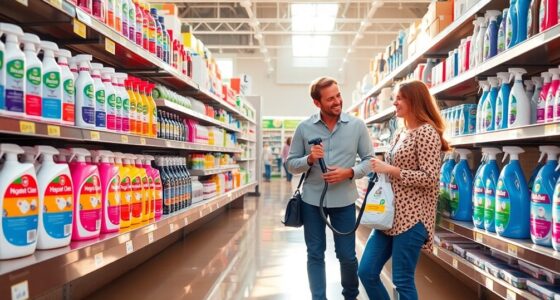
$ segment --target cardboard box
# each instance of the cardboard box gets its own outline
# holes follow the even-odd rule
[[[415,40],[421,27],[422,19],[419,19],[412,22],[408,30],[407,41],[407,43],[409,43]]]
[[[161,15],[168,15],[177,17],[178,15],[178,8],[175,4],[167,3],[150,3],[150,7],[152,8],[156,8],[158,10],[158,14]]]
[[[442,16],[434,21],[429,27],[429,35],[432,39],[436,36],[453,22],[451,16],[442,15]]]
[[[428,24],[432,24],[438,17],[443,15],[452,17],[454,13],[454,2],[451,0],[452,1],[437,2],[433,2],[429,5],[427,14],[426,15],[428,23]]]

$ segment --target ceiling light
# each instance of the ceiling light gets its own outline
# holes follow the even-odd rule
[[[260,40],[264,37],[263,36],[262,33],[258,32],[254,35],[255,39]]]
[[[346,63],[347,62],[347,58],[345,58],[347,57],[343,58],[343,63]]]
[[[342,66],[341,69],[340,67],[338,71],[340,72],[344,71],[343,70]]]
[[[268,70],[269,73],[272,73],[274,70],[274,68],[270,67]]]
[[[247,9],[251,7],[251,1],[249,0],[242,0],[241,2],[240,0],[240,5],[245,8]]]

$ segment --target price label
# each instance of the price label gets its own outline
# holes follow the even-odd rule
[[[545,135],[552,135],[557,133],[557,130],[558,126],[554,124],[550,124],[552,125],[545,125]]]
[[[510,244],[508,244],[508,254],[510,254],[512,256],[517,257],[518,253],[518,247],[514,245]]]
[[[506,300],[516,300],[517,298],[517,294],[513,291],[508,289],[507,292],[506,296]]]
[[[61,135],[60,131],[61,131],[59,126],[53,125],[48,125],[47,127],[48,135],[54,137],[60,137]]]
[[[116,51],[116,47],[115,42],[108,38],[105,38],[105,50],[110,53],[114,55],[115,55]]]
[[[189,222],[188,223],[188,219],[186,216],[184,219],[184,225],[187,226]]]
[[[476,232],[474,234],[474,238],[477,243],[483,243],[483,237],[482,233]]]
[[[62,1],[60,0],[49,0],[46,2],[48,2],[53,6],[60,9],[62,8]]]
[[[36,133],[36,128],[35,123],[26,121],[20,121],[19,123],[20,127],[20,131],[21,133],[34,134]]]
[[[433,254],[436,256],[438,256],[438,249],[439,248],[435,247],[433,249]]]
[[[153,232],[149,232],[148,235],[148,242],[149,244],[153,243],[154,239],[154,237]]]
[[[142,137],[141,139],[140,137],[140,144],[142,145],[146,145],[146,139]]]
[[[85,25],[83,23],[76,19],[74,19],[73,22],[73,27],[74,33],[75,33],[79,36],[85,39],[87,36],[87,29]]]
[[[16,1],[25,6],[28,6],[28,0],[16,0]]]
[[[485,285],[488,289],[493,291],[494,281],[491,279],[487,277],[486,277],[485,281]]]
[[[11,299],[14,300],[26,300],[30,298],[29,293],[28,281],[24,281],[22,282],[21,282],[11,286]]]
[[[128,136],[126,135],[121,135],[121,143],[128,143],[129,141]]]
[[[130,241],[127,241],[125,245],[126,249],[126,251],[127,255],[133,252],[134,251],[133,244],[132,240],[128,240]]]
[[[90,134],[91,140],[98,141],[100,140],[100,133],[97,131],[90,131]]]
[[[454,258],[452,263],[454,268],[457,269],[458,269],[459,264],[457,259],[455,258]]]
[[[454,223],[449,223],[449,226],[448,227],[450,231],[454,231],[455,230]]]
[[[91,20],[91,16],[88,14],[84,12],[80,9],[76,9],[76,15],[78,19],[79,20],[84,23],[91,26],[92,22]]]
[[[103,253],[99,253],[95,255],[94,258],[95,267],[98,268],[102,267],[104,264],[104,260]]]

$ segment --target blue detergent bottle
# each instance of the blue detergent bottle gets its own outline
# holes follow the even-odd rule
[[[489,95],[490,86],[488,82],[484,80],[480,81],[479,82],[480,87],[482,90],[482,94],[479,101],[477,106],[476,127],[476,133],[478,133],[482,132],[483,124],[483,114],[482,116],[483,107],[485,106],[485,102],[487,99],[488,93]]]
[[[497,77],[490,77],[487,79],[490,85],[490,90],[482,110],[482,119],[483,123],[482,132],[495,131],[495,124],[496,102],[499,91],[499,82]]]
[[[496,105],[495,130],[506,129],[508,126],[508,110],[509,98],[511,90],[509,83],[510,79],[510,72],[500,72],[496,74],[501,85],[496,101]]]
[[[482,171],[483,171],[487,161],[487,155],[483,150],[481,162],[476,172],[474,177],[473,196],[472,200],[473,210],[473,223],[477,228],[483,228],[483,221],[484,209],[484,198],[485,192],[484,182],[482,178]]]
[[[544,165],[541,161],[543,157],[541,154],[541,158],[539,160],[537,165],[534,169],[531,176],[529,181],[528,182],[528,189],[531,194],[532,192],[534,182],[539,172],[542,168]]]
[[[471,151],[467,149],[454,149],[460,156],[460,161],[454,168],[451,175],[450,189],[451,193],[450,209],[451,211],[451,218],[460,221],[471,221],[473,209],[472,204],[473,176],[467,160]]]
[[[483,171],[483,178],[485,178],[485,182],[484,219],[484,229],[490,232],[495,232],[495,202],[496,188],[500,173],[499,168],[497,164],[496,156],[502,152],[500,149],[496,148],[482,148],[487,154],[488,160],[486,165]]]
[[[440,172],[440,186],[439,195],[438,210],[442,215],[446,217],[450,217],[450,192],[449,185],[451,181],[451,174],[456,164],[455,159],[455,152],[451,152],[446,154]]]
[[[516,45],[526,40],[528,33],[529,11],[531,4],[531,0],[517,0],[516,7],[517,18],[517,22]]]
[[[503,169],[498,180],[496,195],[496,202],[495,225],[496,232],[499,236],[510,238],[525,239],[530,237],[529,223],[530,211],[530,195],[525,178],[519,160],[519,154],[525,152],[522,148],[518,147],[509,146],[503,147],[504,157],[504,162],[509,154],[510,162]]]
[[[483,57],[485,61],[486,60],[495,56],[498,52],[498,33],[500,24],[499,23],[499,18],[502,14],[502,12],[495,10],[489,10],[486,14],[488,21],[488,27],[485,34],[484,47]]]
[[[538,173],[535,179],[531,195],[530,214],[530,226],[531,238],[533,242],[538,245],[552,247],[552,201],[556,183],[560,174],[557,170],[558,164],[557,160],[560,153],[560,147],[554,146],[541,146],[539,149],[541,153],[541,157],[539,160],[540,162],[546,153],[547,161]]]
[[[506,25],[506,45],[507,49],[511,48],[517,44],[517,37],[518,27],[517,29],[518,21],[517,4],[517,0],[510,0],[510,5],[508,13],[508,19]]]

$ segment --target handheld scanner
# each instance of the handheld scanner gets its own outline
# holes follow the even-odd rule
[[[315,138],[308,141],[308,144],[311,145],[319,145],[322,143],[322,139],[319,137],[320,138]],[[328,171],[326,165],[324,161],[324,159],[320,158],[319,161],[320,166],[323,173],[325,173]]]

